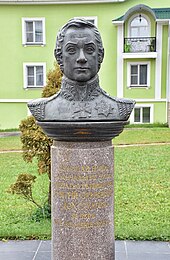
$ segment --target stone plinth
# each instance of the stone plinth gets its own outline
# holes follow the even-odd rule
[[[113,172],[114,160],[113,149],[111,141],[85,142],[54,141],[52,149],[52,210],[53,214],[52,219],[52,260],[115,260],[114,239],[114,209]]]

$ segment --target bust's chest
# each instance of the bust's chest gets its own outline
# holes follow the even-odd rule
[[[54,100],[50,102],[46,105],[45,113],[45,117],[47,121],[50,117],[52,119],[50,120],[73,121],[92,121],[109,120],[113,120],[113,118],[118,120],[120,119],[117,104],[116,102],[101,94],[96,97],[92,100],[79,100],[75,100],[69,101],[69,100],[62,97],[58,97]]]

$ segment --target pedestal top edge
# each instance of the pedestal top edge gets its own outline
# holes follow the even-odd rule
[[[101,141],[93,141],[95,142],[85,141],[86,142],[80,141],[75,142],[73,141],[60,141],[54,140],[53,142],[52,149],[58,148],[68,149],[94,149],[98,149],[109,147],[113,147],[112,142],[111,140]]]

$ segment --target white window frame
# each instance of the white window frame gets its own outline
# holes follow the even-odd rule
[[[76,19],[84,19],[88,21],[89,20],[94,20],[94,24],[97,28],[98,21],[97,16],[80,16],[78,17],[73,17]]]
[[[26,62],[28,63],[23,63],[23,72],[24,84],[24,88],[26,89],[30,89],[41,88],[45,86],[46,84],[46,63],[44,62],[40,63],[36,62],[31,63],[33,62]],[[43,84],[38,86],[34,84],[35,85],[29,86],[28,87],[27,80],[28,79],[27,75],[28,77],[27,72],[27,67],[29,67],[30,66],[34,66],[32,67],[41,66],[43,67]],[[36,80],[35,81],[36,83]]]
[[[130,35],[131,33],[131,22],[137,17],[139,17],[139,13],[137,14],[135,14],[132,16],[131,17],[129,20],[128,25],[128,38],[130,37],[134,38]],[[145,37],[149,37],[150,37],[151,33],[151,23],[149,17],[142,13],[141,12],[141,16],[147,20],[148,24],[148,33],[149,35]],[[137,38],[142,38],[142,36],[138,36],[139,37],[134,37]],[[144,37],[146,36],[143,36]]]
[[[138,61],[140,62],[128,62],[127,65],[127,84],[128,88],[149,88],[150,86],[150,64],[149,60],[148,62],[144,62]],[[138,69],[139,67],[139,65],[147,65],[147,84],[145,85],[141,85],[139,84],[135,85],[131,85],[131,65],[138,65]],[[139,73],[139,68],[138,70],[138,75]]]
[[[22,44],[25,46],[31,46],[38,45],[42,46],[46,44],[45,29],[45,18],[43,17],[37,17],[35,18],[22,18]],[[36,21],[41,21],[42,23],[42,27],[43,37],[42,42],[27,42],[26,39],[26,22],[34,22]]]
[[[152,104],[136,104],[135,107],[132,112],[130,118],[130,123],[133,124],[152,124],[153,122],[153,117],[154,105]],[[142,121],[142,109],[148,107],[150,108],[150,122],[146,123],[141,122],[143,121],[137,122],[135,122],[135,108],[139,108],[141,109],[140,113],[140,117]]]

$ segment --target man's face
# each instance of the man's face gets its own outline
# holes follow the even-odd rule
[[[92,31],[88,28],[80,28],[70,27],[66,32],[66,34],[64,38],[63,46],[63,50],[62,57],[63,55],[64,72],[65,76],[72,80],[80,82],[85,82],[89,80],[95,76],[97,74],[98,70],[98,46],[97,46],[93,31]]]

